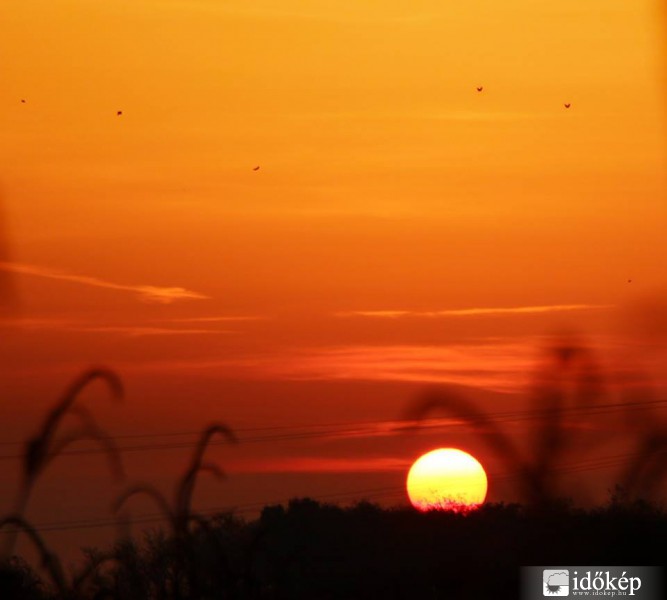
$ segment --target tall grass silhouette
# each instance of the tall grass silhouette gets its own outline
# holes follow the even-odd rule
[[[645,419],[644,429],[640,434],[636,446],[636,451],[634,458],[622,472],[619,479],[621,487],[630,499],[635,498],[649,498],[653,496],[667,476],[667,424],[654,415]]]
[[[18,523],[25,523],[23,519],[34,487],[39,477],[53,460],[59,456],[66,448],[77,441],[90,440],[99,444],[107,455],[112,475],[121,480],[125,475],[120,455],[112,438],[98,426],[92,414],[82,406],[75,404],[82,391],[94,381],[99,380],[105,383],[111,392],[112,398],[120,400],[124,394],[122,382],[116,373],[108,368],[90,368],[72,382],[46,416],[37,433],[27,441],[23,454],[21,478],[11,518]],[[18,529],[13,527],[6,533],[0,558],[9,558],[14,550]],[[69,414],[80,420],[80,426],[63,434],[60,433],[61,422]]]
[[[171,530],[171,538],[163,541],[161,546],[163,554],[170,559],[157,583],[159,597],[182,598],[195,598],[204,597],[207,577],[202,573],[201,564],[212,554],[208,549],[217,539],[205,518],[192,511],[192,499],[198,475],[205,471],[222,480],[225,476],[224,472],[214,463],[204,461],[205,452],[212,438],[217,435],[232,444],[237,443],[237,438],[230,428],[223,424],[217,423],[208,426],[202,433],[194,449],[189,465],[176,483],[173,501],[171,505],[163,494],[153,486],[148,484],[138,484],[130,487],[116,499],[111,509],[117,514],[131,497],[144,495],[152,499],[167,519]],[[131,563],[137,559],[136,547],[126,541],[118,546],[119,554]],[[190,527],[192,523],[199,524],[197,530],[191,531]],[[202,540],[206,542],[206,552],[202,554]],[[221,556],[219,547],[216,553]]]
[[[85,585],[104,562],[116,561],[116,556],[112,553],[96,553],[90,557],[86,564],[68,580],[58,555],[49,549],[45,541],[38,532],[26,519],[16,516],[8,516],[0,520],[0,530],[8,526],[20,531],[24,532],[35,548],[38,554],[41,568],[48,574],[52,586],[59,598],[73,599],[83,597],[82,593]],[[9,563],[0,562],[0,575]]]
[[[15,561],[12,557],[19,533],[24,533],[37,551],[41,567],[47,574],[53,591],[58,598],[78,598],[89,597],[85,589],[87,585],[99,585],[103,578],[98,569],[107,562],[116,562],[120,569],[127,570],[137,556],[137,546],[129,539],[121,539],[112,550],[105,552],[92,551],[81,569],[67,578],[59,557],[51,551],[38,531],[24,516],[36,483],[50,463],[73,443],[83,440],[92,441],[100,445],[108,459],[112,475],[124,479],[124,471],[119,451],[112,439],[97,423],[91,413],[77,402],[82,391],[95,380],[105,383],[113,399],[121,399],[124,395],[122,382],[116,373],[106,368],[91,368],[73,381],[46,415],[36,434],[27,441],[24,448],[20,482],[13,512],[0,520],[0,532],[5,535],[3,553],[0,557],[0,582],[9,573],[17,573]],[[238,441],[232,430],[224,424],[215,423],[204,429],[196,444],[187,467],[175,486],[173,502],[169,502],[156,488],[148,484],[139,484],[129,487],[113,502],[112,511],[118,514],[129,499],[137,495],[146,495],[156,503],[169,522],[171,534],[159,547],[169,558],[171,575],[159,572],[160,587],[171,598],[200,597],[198,560],[200,556],[193,554],[195,536],[200,543],[204,533],[209,542],[216,539],[210,522],[192,511],[192,498],[199,474],[205,471],[222,480],[226,475],[218,465],[205,459],[206,449],[215,435],[232,444]],[[62,422],[68,415],[78,419],[78,427],[62,432]],[[198,524],[197,532],[190,532],[191,523]],[[5,580],[0,588],[1,593],[7,584]]]
[[[59,594],[66,595],[67,587],[62,566],[58,556],[49,550],[45,542],[37,531],[23,518],[19,516],[8,516],[0,520],[0,530],[7,526],[11,527],[17,531],[23,531],[33,544],[38,553],[42,569],[47,572],[53,585]]]
[[[225,425],[217,423],[209,426],[203,431],[195,448],[189,465],[175,486],[173,503],[171,505],[163,494],[153,486],[148,484],[137,484],[130,487],[116,499],[112,507],[113,512],[118,513],[128,500],[133,496],[144,495],[152,499],[167,519],[174,535],[180,537],[187,535],[189,525],[193,521],[197,521],[201,518],[192,512],[191,505],[192,497],[199,472],[209,472],[220,480],[225,477],[224,473],[216,464],[209,462],[204,462],[204,454],[213,436],[218,435],[232,444],[237,443],[237,438],[230,428]]]
[[[547,351],[547,361],[539,373],[533,395],[538,417],[537,425],[532,432],[531,447],[528,452],[520,450],[513,437],[485,414],[482,409],[459,392],[446,387],[438,387],[427,390],[408,407],[405,418],[413,423],[413,430],[419,427],[421,421],[434,411],[443,411],[471,426],[473,430],[504,464],[508,471],[518,473],[518,492],[523,501],[532,506],[545,506],[557,501],[557,466],[565,451],[575,442],[574,435],[566,426],[565,419],[569,408],[590,408],[602,397],[604,390],[601,373],[590,351],[582,346],[571,344],[560,344]]]

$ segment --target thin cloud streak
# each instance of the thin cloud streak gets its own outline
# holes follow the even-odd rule
[[[332,425],[330,429],[324,427],[317,431],[316,438],[318,442],[324,441],[358,439],[369,439],[402,436],[413,430],[412,424],[408,424],[403,420],[368,422],[358,426]],[[462,427],[467,431],[474,430],[469,424],[459,419],[446,417],[435,418],[431,419],[421,427],[422,431],[440,430],[455,427],[460,431]],[[296,430],[295,435],[300,434]]]
[[[0,270],[7,272],[81,284],[87,286],[135,293],[143,301],[167,304],[180,300],[191,299],[209,299],[208,296],[179,287],[163,287],[147,285],[128,285],[116,283],[93,277],[70,274],[57,270],[33,265],[10,262],[0,262]]]
[[[457,384],[505,392],[514,392],[523,389],[527,383],[526,375],[533,365],[534,354],[516,344],[507,343],[493,344],[486,345],[434,346],[359,346],[326,350],[307,356],[285,357],[281,363],[273,365],[273,376],[297,380],[320,379],[345,380],[376,380],[450,384]]]
[[[251,315],[247,316],[221,316],[199,317],[183,318],[169,319],[168,322],[175,323],[204,323],[227,322],[232,322],[255,321],[269,319],[265,316],[256,316]]]
[[[193,371],[223,378],[244,378],[256,380],[295,381],[349,380],[368,381],[393,381],[448,384],[455,384],[508,393],[522,391],[529,382],[528,375],[534,366],[535,355],[532,344],[524,340],[513,342],[492,339],[481,343],[440,346],[395,345],[391,346],[353,346],[305,349],[273,355],[205,360],[176,360],[135,363],[124,365],[122,369],[155,372]]]
[[[387,310],[376,310],[337,312],[335,316],[344,318],[359,317],[392,319],[403,318],[424,318],[493,316],[535,314],[589,310],[602,310],[614,308],[614,305],[570,304],[572,305],[555,305],[512,307],[500,307],[453,309],[433,311]]]
[[[130,326],[110,326],[106,327],[88,327],[74,328],[71,330],[83,333],[103,333],[118,334],[133,337],[171,335],[198,335],[227,334],[234,333],[233,331],[225,330],[197,329],[174,329],[154,327]]]
[[[49,318],[23,318],[0,319],[0,327],[30,331],[43,332],[48,331],[55,332],[116,334],[133,337],[170,335],[197,335],[228,334],[237,333],[233,330],[215,329],[183,329],[138,325],[97,325],[71,319]]]
[[[341,473],[364,472],[393,471],[404,471],[411,465],[411,461],[403,458],[382,457],[372,458],[350,458],[287,457],[281,458],[254,460],[244,460],[230,461],[227,467],[230,473]]]

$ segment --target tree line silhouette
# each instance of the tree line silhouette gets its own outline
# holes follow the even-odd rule
[[[441,599],[518,598],[521,565],[666,565],[667,514],[662,506],[639,500],[631,501],[617,488],[605,506],[580,510],[563,503],[544,511],[514,504],[488,504],[468,514],[434,511],[422,513],[406,508],[385,509],[365,501],[346,508],[305,498],[291,500],[288,505],[266,506],[256,520],[247,521],[229,513],[198,520],[185,532],[157,529],[145,532],[142,540],[124,538],[107,551],[87,550],[84,564],[68,579],[37,533],[26,529],[37,545],[47,574],[44,580],[22,559],[14,556],[0,569],[0,597],[32,600],[61,599],[176,600],[212,598],[244,600],[265,599],[286,600],[315,599],[434,598]]]

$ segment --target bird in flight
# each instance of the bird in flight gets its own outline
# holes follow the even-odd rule
[[[26,101],[25,99],[21,99],[21,103],[24,103],[25,105]]]
[[[569,109],[571,105],[571,103],[565,103],[564,106],[567,109]]]
[[[123,112],[120,110],[118,110],[116,114],[118,116],[122,116]]]
[[[476,88],[478,92],[482,92],[483,88],[483,86],[479,86]]]
[[[260,168],[260,166],[255,166],[253,169],[253,171],[258,171]]]

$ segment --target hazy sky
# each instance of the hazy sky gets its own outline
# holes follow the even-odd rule
[[[3,281],[11,277],[20,305],[1,322],[0,434],[10,443],[35,430],[39,415],[69,380],[90,363],[116,368],[129,387],[124,406],[111,406],[92,389],[89,404],[113,434],[191,432],[216,419],[245,428],[396,418],[422,382],[460,384],[492,413],[525,405],[524,392],[549,335],[570,331],[595,348],[614,382],[622,372],[640,373],[659,387],[666,385],[656,368],[664,358],[666,226],[663,61],[656,3],[648,0],[469,0],[218,1],[214,0],[4,0],[0,6],[0,199],[8,256],[0,255]],[[218,484],[203,485],[199,504],[214,506],[400,485],[411,461],[435,444],[458,443],[493,463],[473,438],[461,431],[407,440],[375,432],[326,441],[256,442],[213,456],[229,462],[230,479],[220,497]],[[105,476],[96,456],[64,459],[43,489],[58,489],[63,501],[56,508],[35,498],[34,521],[106,515],[106,504],[75,490]],[[128,454],[133,477],[168,485],[186,449]],[[9,503],[17,463],[2,461],[0,509]],[[491,477],[489,493],[502,496]]]

